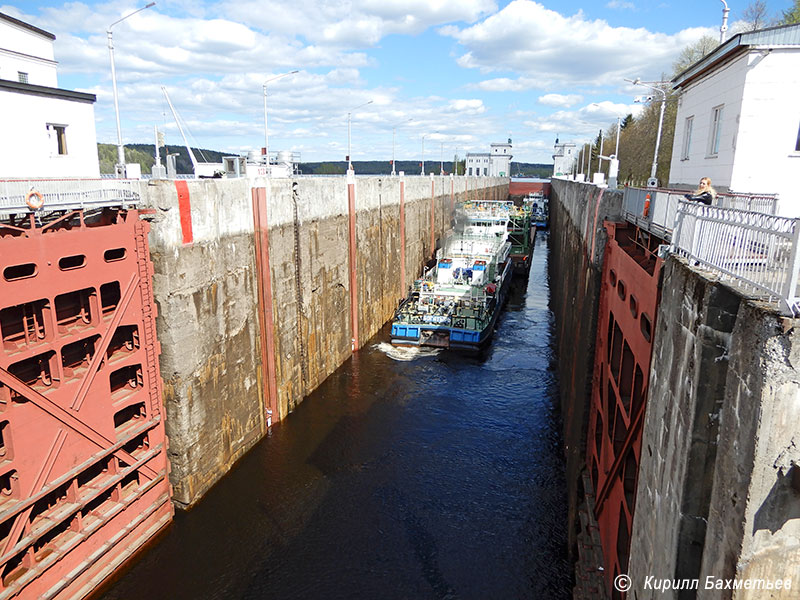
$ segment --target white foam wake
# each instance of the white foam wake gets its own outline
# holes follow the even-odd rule
[[[407,347],[394,346],[386,341],[373,345],[373,348],[384,353],[390,358],[394,360],[407,362],[419,358],[435,356],[442,350],[437,348],[411,346]]]

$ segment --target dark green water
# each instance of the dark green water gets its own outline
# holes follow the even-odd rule
[[[572,577],[566,555],[566,499],[552,341],[552,317],[548,309],[547,235],[538,235],[529,282],[514,287],[491,346],[484,356],[469,358],[443,353],[413,354],[389,348],[387,327],[315,391],[188,514],[179,514],[165,536],[101,597],[105,600],[254,599],[374,599],[568,599]]]

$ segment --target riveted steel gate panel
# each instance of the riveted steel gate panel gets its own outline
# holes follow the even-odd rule
[[[44,220],[32,214],[0,222],[0,598],[83,598],[172,519],[158,357],[160,351],[155,332],[155,310],[147,236],[149,226],[135,210],[105,209],[86,212],[80,210],[51,214]]]

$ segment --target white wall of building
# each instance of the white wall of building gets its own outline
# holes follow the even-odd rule
[[[773,48],[763,50],[753,49],[686,86],[679,101],[670,171],[670,186],[681,185],[696,186],[702,176],[711,177],[714,187],[745,193],[778,193],[780,198],[779,213],[785,216],[800,216],[800,189],[797,172],[800,168],[800,152],[795,151],[800,123],[800,48]],[[713,109],[724,105],[719,150],[716,156],[708,154],[709,139],[712,129]],[[686,118],[694,116],[688,160],[683,157]]]
[[[491,143],[490,162],[490,176],[499,177],[503,176],[510,177],[510,167],[512,156],[512,146],[510,143],[504,144]]]
[[[741,109],[739,133],[731,188],[738,192],[761,192],[778,193],[780,199],[779,210],[782,215],[796,217],[800,216],[800,152],[795,151],[800,127],[800,49],[785,49],[775,48],[763,56],[759,51],[751,52],[748,58],[750,63]]]
[[[555,145],[555,152],[553,156],[554,164],[553,176],[571,174],[577,157],[576,145],[573,143],[561,143]]]
[[[91,102],[75,101],[8,91],[0,88],[0,111],[4,116],[2,138],[0,142],[0,178],[77,177],[99,177],[99,165],[94,117],[94,108]],[[47,124],[66,126],[65,133],[67,154],[59,155],[54,132],[48,133]],[[8,115],[15,115],[15,118],[4,118]]]
[[[52,87],[57,87],[57,64],[54,59],[53,40],[19,25],[10,22],[0,18],[0,79],[19,81],[18,72],[28,73],[28,83]]]
[[[468,153],[466,157],[466,171],[467,175],[478,176],[488,176],[490,173],[490,154],[486,153]]]
[[[688,185],[696,188],[701,177],[710,177],[714,186],[721,189],[730,188],[733,168],[739,116],[747,69],[746,55],[737,59],[688,86],[680,97],[676,120],[670,172],[670,185]],[[723,106],[719,147],[717,155],[709,154],[710,136],[712,132],[712,118],[714,107]],[[685,141],[685,124],[688,117],[693,117],[688,160],[682,157]]]

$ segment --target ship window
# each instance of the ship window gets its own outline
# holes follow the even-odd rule
[[[18,71],[18,81],[21,83],[25,83],[25,84],[29,83],[29,79],[28,74],[29,73],[25,72]]]
[[[617,287],[617,292],[620,299],[624,301],[626,297],[626,287],[623,281],[619,280]]]
[[[617,281],[617,276],[615,270],[611,269],[610,272],[610,279],[611,285],[612,287],[616,287]]]

